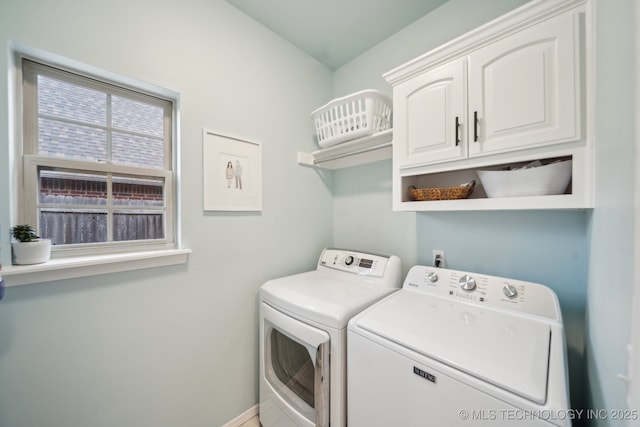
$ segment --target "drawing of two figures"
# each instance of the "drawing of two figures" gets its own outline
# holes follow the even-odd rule
[[[234,188],[242,190],[242,167],[237,159],[234,166],[230,160],[227,164],[225,175],[227,182],[227,188],[231,188],[232,181],[236,180],[235,181],[235,186]]]

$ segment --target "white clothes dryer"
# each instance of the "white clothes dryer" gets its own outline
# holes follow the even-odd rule
[[[399,289],[401,284],[400,271],[400,259],[396,256],[372,254],[355,251],[327,248],[320,255],[316,270],[268,281],[260,288],[260,391],[259,416],[262,427],[315,426],[345,427],[346,421],[346,326],[351,317],[376,301]]]
[[[409,271],[401,290],[383,299],[352,318],[348,326],[348,427],[401,426],[405,427],[486,425],[497,426],[571,426],[566,361],[566,346],[559,304],[555,292],[543,285],[466,272],[421,266],[415,266]]]

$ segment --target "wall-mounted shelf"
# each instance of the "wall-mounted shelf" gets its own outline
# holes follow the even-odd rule
[[[298,163],[302,165],[330,169],[339,169],[378,161],[392,158],[392,128],[382,132],[342,143],[309,153],[303,152],[298,152],[297,157]]]

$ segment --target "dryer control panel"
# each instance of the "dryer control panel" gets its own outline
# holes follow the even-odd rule
[[[414,266],[409,272],[402,287],[457,300],[503,310],[516,311],[552,319],[560,320],[561,316],[557,297],[553,291],[544,285],[512,279],[475,273],[439,268],[420,266]]]
[[[385,274],[389,274],[388,267],[391,264],[395,264],[397,257],[387,255],[373,254],[341,249],[327,248],[322,253],[318,263],[318,267],[326,267],[346,272],[380,278],[385,277]],[[390,269],[396,267],[392,265]]]

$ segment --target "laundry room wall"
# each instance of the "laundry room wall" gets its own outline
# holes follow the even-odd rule
[[[433,249],[444,249],[447,267],[543,283],[555,290],[561,302],[567,339],[572,405],[577,408],[618,409],[624,406],[624,384],[616,375],[626,372],[626,346],[631,318],[629,300],[631,282],[621,277],[632,277],[632,250],[633,186],[633,115],[632,96],[618,103],[634,78],[633,58],[627,53],[633,50],[632,1],[617,2],[597,2],[597,68],[596,103],[599,107],[595,129],[599,145],[596,161],[596,171],[598,179],[596,209],[592,211],[439,212],[435,213],[391,212],[391,160],[337,171],[334,177],[334,240],[338,246],[372,247],[401,255],[404,273],[412,264],[430,264]],[[452,0],[336,71],[334,82],[334,97],[371,87],[391,95],[391,88],[382,77],[383,73],[527,2],[495,0],[480,3],[472,0]],[[616,127],[616,117],[626,117],[625,126]],[[605,278],[612,274],[617,278],[615,287]],[[590,319],[588,329],[584,318],[588,306]],[[587,344],[589,348],[590,368],[587,374]],[[624,22],[624,32],[615,29]],[[587,295],[595,300],[587,304]]]
[[[634,278],[634,261],[638,247],[634,237],[635,222],[640,213],[634,206],[634,196],[637,192],[638,171],[635,159],[639,144],[637,130],[637,106],[633,93],[639,78],[636,44],[640,42],[640,30],[637,11],[640,6],[637,0],[621,0],[614,2],[596,2],[597,21],[596,26],[597,37],[595,134],[596,138],[596,206],[589,218],[590,257],[587,305],[587,347],[588,375],[591,405],[595,408],[604,408],[614,411],[627,408],[628,378],[632,378],[632,386],[637,388],[640,383],[638,373],[629,370],[640,359],[638,348],[630,350],[633,309],[637,311],[640,307],[631,307],[634,288],[638,289],[638,284]],[[618,425],[612,416],[594,419],[594,425]],[[629,425],[637,425],[640,408],[634,406],[635,418],[625,418]],[[634,362],[629,362],[629,355],[633,354]]]
[[[332,98],[332,72],[223,1],[197,0],[108,0],[3,0],[0,4],[0,170],[0,211],[2,263],[8,265],[10,257],[8,230],[11,224],[9,145],[12,141],[9,119],[8,78],[8,45],[13,41],[180,93],[180,184],[182,244],[192,250],[188,264],[8,288],[0,305],[0,427],[62,427],[221,426],[258,402],[258,329],[257,296],[259,286],[267,279],[314,268],[321,248],[332,244],[332,176],[296,164],[296,152],[315,149],[309,112]],[[263,210],[259,213],[202,212],[202,132],[205,128],[262,142]]]

